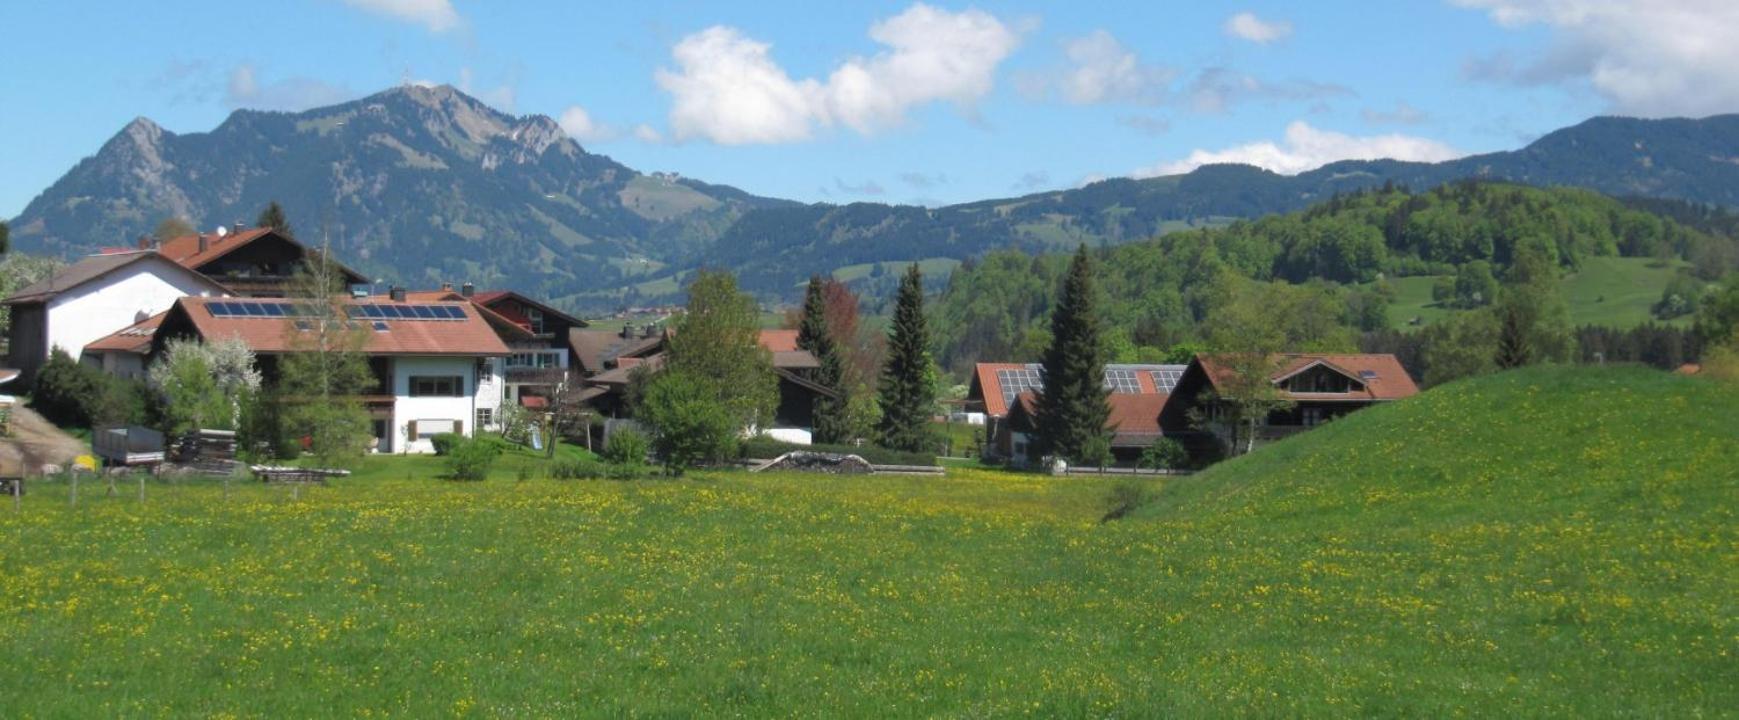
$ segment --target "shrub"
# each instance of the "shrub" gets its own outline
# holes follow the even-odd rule
[[[1166,469],[1171,470],[1180,469],[1186,466],[1188,462],[1188,453],[1181,443],[1171,438],[1161,438],[1152,445],[1145,449],[1138,460],[1138,467],[1157,470]]]
[[[500,452],[499,447],[492,443],[461,438],[459,442],[453,445],[446,456],[450,479],[470,481],[481,481],[487,478],[490,469]]]
[[[82,364],[57,347],[39,373],[33,391],[32,406],[51,422],[61,426],[89,427],[102,424],[121,423],[145,423],[148,418],[148,393],[141,382],[124,380],[108,375],[96,368]]]
[[[613,464],[640,465],[645,463],[650,444],[649,440],[642,434],[632,429],[624,428],[612,433],[601,454],[604,459]]]
[[[1147,484],[1139,480],[1131,479],[1123,479],[1112,486],[1105,499],[1106,512],[1101,519],[1101,523],[1122,518],[1153,501],[1153,496]]]
[[[430,438],[436,456],[450,456],[456,447],[468,441],[463,435],[448,432],[436,434]]]
[[[935,466],[936,459],[933,453],[899,451],[872,445],[859,447],[846,445],[804,445],[784,442],[765,436],[759,436],[739,442],[740,457],[747,459],[773,459],[788,452],[801,451],[856,455],[875,465],[896,465]]]
[[[671,369],[659,373],[648,382],[636,410],[637,418],[654,430],[653,446],[667,469],[679,474],[683,468],[700,463],[717,461],[729,457],[734,451],[738,424],[727,407],[712,394],[709,383],[683,371]]]

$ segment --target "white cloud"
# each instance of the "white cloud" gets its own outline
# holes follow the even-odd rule
[[[581,142],[603,142],[613,139],[619,135],[615,128],[595,121],[583,107],[576,105],[568,108],[561,114],[558,123],[569,136]]]
[[[1057,83],[1068,102],[1079,104],[1092,104],[1109,101],[1154,102],[1161,98],[1174,73],[1163,67],[1143,64],[1134,52],[1128,49],[1110,33],[1102,29],[1064,43],[1064,51],[1069,64]]]
[[[1739,3],[1731,0],[1451,0],[1457,5],[1486,11],[1494,21],[1510,29],[1542,24],[1555,31],[1555,47],[1530,63],[1520,63],[1505,55],[1470,62],[1470,75],[1532,83],[1583,80],[1622,113],[1643,116],[1702,115],[1739,111],[1739,44],[1732,40],[1739,32]]]
[[[225,103],[233,108],[245,108],[282,111],[298,111],[343,102],[356,96],[349,88],[303,77],[292,77],[268,83],[261,83],[255,66],[245,63],[233,68],[226,83]]]
[[[421,25],[432,32],[439,33],[456,28],[463,22],[449,0],[343,0],[347,4],[380,15],[403,21]]]
[[[1283,142],[1261,141],[1217,151],[1195,150],[1185,159],[1138,170],[1134,176],[1145,177],[1185,173],[1206,164],[1235,163],[1249,164],[1283,174],[1295,174],[1314,169],[1335,161],[1354,159],[1393,159],[1407,161],[1437,162],[1458,157],[1463,154],[1440,142],[1424,138],[1397,134],[1356,136],[1318,129],[1302,121],[1295,121],[1287,125]]]
[[[655,144],[663,141],[662,133],[649,125],[643,123],[636,126],[633,130],[634,137],[644,143]]]
[[[671,130],[676,139],[704,138],[722,144],[778,143],[808,139],[817,127],[844,125],[865,134],[903,123],[910,107],[936,101],[948,101],[968,109],[993,88],[995,68],[1020,44],[1020,33],[991,15],[974,9],[952,14],[920,3],[869,28],[869,37],[888,48],[872,57],[854,57],[841,64],[825,80],[792,78],[771,56],[771,46],[727,26],[716,26],[683,38],[672,50],[677,69],[660,69],[654,79],[672,97]]]
[[[1259,44],[1268,44],[1288,37],[1293,31],[1292,24],[1286,20],[1266,21],[1250,12],[1240,12],[1230,17],[1224,24],[1224,30],[1227,35]]]

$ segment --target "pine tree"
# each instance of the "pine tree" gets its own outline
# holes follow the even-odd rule
[[[798,333],[797,347],[810,352],[817,360],[819,365],[813,379],[836,393],[836,397],[821,397],[815,400],[813,434],[814,442],[826,444],[840,443],[848,440],[843,364],[839,348],[828,319],[828,307],[825,283],[820,276],[812,276],[807,287]]]
[[[921,451],[930,446],[929,422],[935,400],[934,371],[929,352],[929,339],[924,314],[921,270],[913,263],[899,285],[885,363],[880,381],[879,402],[883,413],[879,427],[882,446],[900,450]]]
[[[271,228],[286,236],[293,236],[293,230],[282,207],[277,201],[273,200],[261,212],[256,221],[257,226],[263,228]]]
[[[1105,351],[1097,309],[1091,261],[1085,244],[1079,248],[1064,279],[1052,320],[1051,343],[1042,358],[1044,386],[1038,397],[1037,433],[1040,446],[1044,451],[1078,462],[1095,460],[1100,451],[1110,413],[1104,381]]]

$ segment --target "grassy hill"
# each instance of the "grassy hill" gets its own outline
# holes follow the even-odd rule
[[[1651,258],[1623,257],[1593,257],[1584,259],[1581,269],[1564,277],[1562,289],[1572,324],[1627,328],[1651,322],[1661,322],[1652,316],[1652,308],[1660,299],[1668,284],[1686,263],[1677,261],[1664,265]],[[1395,302],[1388,307],[1390,322],[1397,328],[1412,327],[1411,320],[1418,317],[1425,324],[1456,312],[1438,304],[1432,297],[1432,285],[1441,276],[1411,276],[1391,280],[1396,292]],[[1689,316],[1662,323],[1672,325],[1689,324]]]
[[[287,488],[151,482],[147,503],[88,482],[75,508],[63,483],[35,484],[20,513],[0,506],[0,665],[31,671],[0,674],[0,716],[185,715],[578,715],[917,716],[1486,715],[1719,715],[1739,706],[1734,660],[1739,590],[1734,457],[1739,457],[1739,394],[1700,382],[1637,370],[1539,370],[1448,386],[1407,402],[1362,413],[1163,488],[1138,517],[1100,524],[1111,482],[968,471],[937,478],[706,474],[679,481],[561,483],[536,475],[536,460],[513,454],[483,483],[440,482],[438,459],[372,459],[359,476],[292,496]]]
[[[1142,518],[1182,534],[1213,538],[1189,582],[1199,602],[1221,597],[1211,616],[1238,629],[1236,647],[1258,642],[1270,652],[1240,656],[1320,698],[1339,694],[1367,712],[1440,715],[1457,702],[1527,714],[1689,715],[1739,704],[1732,657],[1739,648],[1739,464],[1739,392],[1703,381],[1645,370],[1533,369],[1449,385],[1404,403],[1364,412],[1166,487]]]

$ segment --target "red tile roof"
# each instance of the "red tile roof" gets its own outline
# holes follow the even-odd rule
[[[1298,353],[1279,355],[1274,358],[1275,369],[1270,377],[1276,383],[1315,365],[1327,367],[1358,382],[1361,387],[1352,393],[1284,393],[1288,399],[1319,399],[1396,400],[1418,394],[1418,387],[1393,354],[1328,354]],[[1210,382],[1215,382],[1233,372],[1216,357],[1207,355],[1197,357]]]
[[[799,330],[769,329],[771,330],[761,330],[759,334],[759,343],[773,353],[798,351],[797,341]]]
[[[163,312],[152,316],[140,322],[86,345],[83,352],[124,352],[143,355],[149,353],[155,333],[168,312]]]
[[[459,308],[464,317],[457,320],[383,320],[387,330],[372,330],[372,321],[359,321],[370,328],[362,351],[372,355],[441,355],[496,356],[509,354],[509,350],[475,306],[465,302],[427,303],[394,303],[385,297],[353,300],[345,300],[347,304],[445,305]],[[206,306],[224,299],[185,297],[178,300],[173,312],[184,313],[201,337],[208,340],[238,336],[258,353],[271,354],[294,352],[299,348],[293,341],[294,325],[291,319],[248,317],[215,317]]]
[[[997,376],[998,370],[1024,370],[1028,365],[1020,363],[977,363],[975,367],[975,376],[973,384],[976,390],[981,392],[986,414],[993,417],[1004,417],[1010,412],[1010,408]]]

